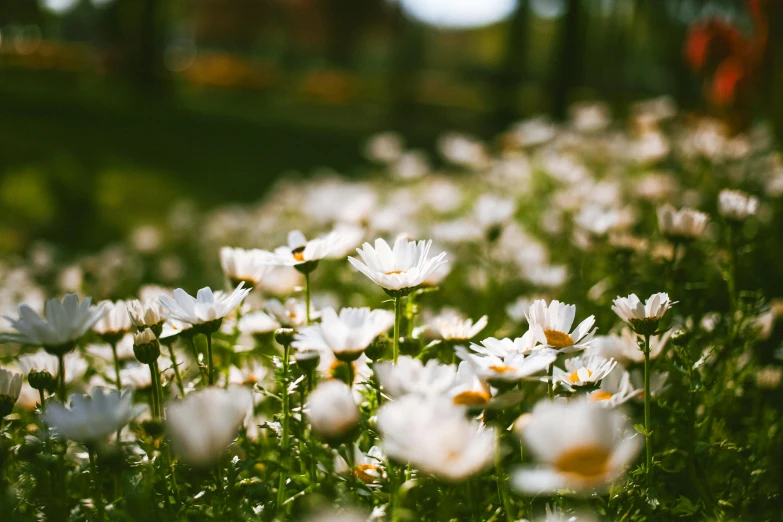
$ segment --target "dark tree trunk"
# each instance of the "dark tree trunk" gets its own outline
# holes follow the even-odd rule
[[[527,0],[518,0],[517,7],[509,21],[505,51],[493,89],[494,117],[493,125],[500,130],[504,129],[522,116],[519,104],[519,96],[520,88],[525,76],[527,63],[528,39],[529,9]]]
[[[580,0],[567,0],[568,7],[566,15],[562,18],[558,32],[559,44],[555,61],[556,67],[554,73],[552,88],[552,112],[554,117],[561,120],[566,118],[572,89],[578,85],[581,79],[584,55],[584,48],[582,34],[583,13]]]

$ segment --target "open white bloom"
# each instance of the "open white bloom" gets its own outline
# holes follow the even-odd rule
[[[156,327],[162,324],[166,318],[161,315],[161,306],[158,302],[149,301],[134,300],[128,304],[128,313],[133,324],[140,329]]]
[[[256,286],[264,277],[269,268],[264,251],[257,249],[248,249],[225,247],[220,248],[220,261],[221,267],[224,273],[234,285],[242,281],[251,286]]]
[[[403,237],[399,237],[391,249],[384,239],[376,239],[374,247],[368,243],[364,243],[362,248],[356,250],[362,261],[349,256],[348,261],[358,270],[389,293],[397,293],[404,295],[427,280],[439,267],[447,262],[443,252],[432,258],[427,257],[433,241],[409,241]]]
[[[599,382],[611,372],[615,367],[617,363],[615,360],[606,358],[594,353],[573,357],[565,361],[565,370],[555,367],[553,377],[556,384],[571,390],[576,387],[594,385]]]
[[[617,334],[613,333],[607,336],[597,336],[592,347],[593,351],[605,357],[613,358],[625,367],[632,363],[644,363],[644,353],[642,349],[639,345],[639,337],[630,328],[626,327]],[[650,359],[654,360],[660,355],[665,347],[673,330],[667,330],[663,335],[650,337]]]
[[[166,408],[167,416],[166,420],[167,430],[175,453],[184,461],[192,465],[207,466],[217,461],[224,450],[229,446],[236,436],[246,416],[252,400],[250,391],[246,387],[232,386],[227,389],[211,387],[188,394],[183,400],[169,401]]]
[[[638,333],[642,335],[652,335],[656,330],[659,322],[666,312],[674,303],[670,301],[669,297],[667,293],[658,293],[651,295],[643,304],[635,294],[631,294],[627,297],[617,297],[613,302],[612,310],[624,321],[630,325]]]
[[[104,305],[90,308],[91,298],[87,297],[80,303],[77,294],[67,294],[61,303],[56,299],[46,300],[43,319],[27,305],[20,305],[19,310],[19,320],[5,316],[19,334],[0,334],[0,342],[13,342],[52,349],[71,345],[85,334],[102,316],[104,312]]]
[[[44,350],[40,350],[34,353],[19,356],[16,363],[19,369],[26,375],[32,372],[37,372],[46,371],[55,378],[58,374],[59,367],[57,357],[51,355]],[[69,374],[67,364],[66,365],[66,377]]]
[[[477,375],[495,386],[500,386],[504,384],[513,384],[546,370],[552,365],[557,358],[555,350],[541,350],[527,356],[520,354],[511,354],[500,357],[493,355],[474,355],[462,346],[458,346],[456,350],[457,356],[470,364]]]
[[[288,244],[275,249],[273,253],[266,252],[266,263],[271,265],[296,267],[308,263],[315,263],[324,258],[337,256],[337,252],[343,252],[346,239],[340,231],[334,231],[322,237],[312,239],[308,241],[303,233],[297,229],[288,233]]]
[[[678,240],[693,239],[700,237],[706,228],[709,218],[706,214],[687,207],[677,210],[672,206],[667,204],[662,206],[658,207],[657,212],[659,228],[664,235]]]
[[[631,379],[630,373],[618,365],[603,378],[600,385],[600,388],[589,395],[589,400],[598,404],[606,408],[614,408],[630,400],[643,394],[643,390],[634,388]]]
[[[545,349],[545,345],[537,345],[534,333],[530,330],[522,336],[514,339],[507,338],[499,339],[492,337],[482,340],[479,344],[471,343],[471,349],[478,353],[485,355],[491,355],[499,357],[503,357],[514,354],[529,354],[536,350]]]
[[[93,331],[101,335],[109,335],[120,336],[129,331],[132,325],[128,310],[127,303],[121,300],[116,302],[104,301],[101,304],[105,307],[106,313],[93,325]]]
[[[44,422],[55,430],[57,434],[73,441],[85,443],[99,443],[109,435],[114,433],[142,412],[147,407],[143,405],[134,406],[132,402],[132,394],[127,391],[108,391],[97,386],[93,391],[92,397],[74,393],[70,398],[70,409],[56,402],[49,403],[44,411],[43,418]]]
[[[245,282],[240,282],[236,289],[230,294],[219,292],[213,293],[209,287],[205,287],[199,290],[196,299],[180,288],[174,290],[173,298],[166,295],[159,296],[160,302],[169,317],[181,321],[195,325],[209,323],[220,320],[234,310],[252,289],[243,288]]]
[[[445,340],[464,341],[470,340],[478,334],[488,324],[488,318],[486,315],[482,317],[474,324],[472,319],[464,319],[458,313],[448,312],[442,314],[434,319],[434,326],[441,338]]]
[[[397,398],[407,394],[418,394],[426,396],[433,395],[445,395],[454,385],[456,381],[456,374],[454,366],[440,363],[437,359],[431,359],[425,364],[419,359],[408,356],[400,356],[396,365],[389,361],[375,363],[374,370],[380,381],[384,391],[393,398]]]
[[[394,162],[402,155],[404,148],[403,138],[397,133],[388,131],[376,134],[370,137],[365,145],[364,151],[367,158],[375,162],[388,164]]]
[[[0,368],[0,418],[10,413],[14,405],[19,398],[21,392],[24,376],[20,373],[13,372]]]
[[[552,301],[548,306],[544,300],[536,300],[530,307],[527,316],[528,322],[537,342],[563,353],[568,353],[580,350],[589,346],[593,339],[596,329],[590,330],[595,322],[594,316],[590,316],[584,320],[575,328],[571,331],[576,309],[575,305],[567,305],[556,300]]]
[[[456,374],[456,379],[455,384],[449,393],[454,405],[458,406],[477,407],[486,407],[490,402],[492,398],[492,391],[490,387],[484,380],[479,378],[476,374],[471,363],[463,360],[459,365]]]
[[[332,307],[322,309],[321,322],[315,325],[304,328],[296,336],[291,346],[300,350],[331,350],[338,359],[351,361],[358,358],[374,339],[383,332],[388,331],[394,322],[394,315],[386,310],[370,310],[370,308],[343,308],[338,315]]]
[[[308,416],[313,432],[318,436],[328,441],[339,441],[350,434],[358,424],[360,417],[359,410],[350,387],[341,381],[332,379],[321,383],[310,393],[308,401]]]
[[[265,301],[264,306],[266,312],[270,315],[284,327],[296,328],[306,324],[306,307],[305,303],[294,298],[289,298],[283,303],[276,299],[272,299]],[[315,319],[319,317],[320,313],[315,311],[311,302],[311,318]]]
[[[448,398],[426,398],[416,395],[408,395],[398,400],[384,404],[378,413],[377,426],[382,436],[384,453],[398,461],[409,463],[424,473],[430,473],[442,479],[454,482],[463,480],[482,471],[493,462],[496,444],[496,438],[493,430],[465,418],[464,409],[454,406]]]
[[[504,198],[490,194],[482,194],[475,203],[474,211],[475,219],[484,230],[499,226],[511,219],[516,210],[516,202],[511,199]]]
[[[565,489],[581,493],[604,489],[621,476],[626,466],[634,460],[641,445],[641,437],[630,435],[627,421],[618,410],[604,408],[588,401],[552,402],[545,400],[537,404],[522,431],[522,439],[540,465],[536,468],[523,468],[512,476],[512,485],[520,491],[531,494],[550,493]]]
[[[338,455],[335,460],[335,471],[340,474],[350,474],[363,482],[370,487],[379,486],[379,483],[386,478],[384,463],[386,459],[381,449],[377,446],[372,446],[365,454],[354,442],[353,447],[353,467],[350,467],[343,457]]]
[[[273,332],[282,326],[276,319],[275,319],[262,311],[257,311],[242,315],[239,321],[238,327],[240,332],[251,334],[261,334]]]
[[[757,213],[759,204],[758,198],[737,190],[729,190],[725,189],[720,192],[718,203],[720,214],[729,220],[738,221],[742,221]]]

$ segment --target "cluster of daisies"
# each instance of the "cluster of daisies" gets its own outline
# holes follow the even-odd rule
[[[655,402],[671,383],[671,352],[696,352],[684,373],[693,375],[735,355],[692,343],[693,332],[729,331],[731,343],[769,336],[779,309],[744,309],[736,270],[760,225],[773,220],[774,199],[783,193],[783,162],[761,145],[763,135],[732,136],[716,122],[681,123],[666,99],[635,105],[629,131],[616,131],[604,105],[577,105],[567,126],[539,118],[518,124],[498,140],[497,150],[474,138],[450,133],[437,144],[448,167],[434,168],[422,151],[407,150],[398,135],[376,135],[367,145],[373,177],[351,182],[327,174],[312,180],[281,181],[257,207],[230,206],[198,220],[187,205],[175,208],[164,227],[141,227],[125,244],[61,267],[45,247],[32,252],[26,266],[0,266],[0,307],[8,320],[0,334],[5,349],[0,377],[0,431],[34,434],[60,488],[81,485],[78,470],[90,470],[91,502],[72,507],[101,520],[132,508],[124,490],[105,477],[119,454],[137,478],[151,474],[154,503],[172,511],[171,518],[194,517],[199,508],[223,517],[281,519],[298,516],[326,497],[348,521],[364,506],[372,520],[439,519],[415,511],[427,503],[422,483],[465,496],[465,510],[474,520],[531,518],[575,520],[562,499],[572,496],[599,498],[628,481],[651,488],[662,471],[665,438]],[[723,248],[712,269],[726,286],[728,311],[694,306],[683,280],[702,243]],[[49,516],[67,507],[56,496],[24,501]],[[772,364],[757,376],[759,386],[778,387],[782,373]],[[737,180],[746,164],[767,168],[771,176]],[[198,278],[225,282],[190,293],[179,287]],[[717,172],[709,188],[696,189],[705,162]],[[133,295],[133,299],[96,302],[76,296],[90,291],[99,297]],[[25,481],[6,473],[18,499],[26,498]],[[46,301],[43,279],[67,296]],[[628,289],[665,290],[641,299]],[[529,500],[556,498],[556,508]],[[665,169],[679,161],[679,176]]]

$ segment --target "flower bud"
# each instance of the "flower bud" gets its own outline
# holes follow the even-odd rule
[[[39,370],[37,369],[32,369],[28,375],[28,382],[32,388],[38,391],[50,391],[54,390],[56,384],[55,379],[48,370],[44,369]]]
[[[283,346],[289,346],[293,342],[296,331],[291,328],[280,328],[275,331],[275,339],[277,343]]]
[[[316,369],[320,361],[320,353],[316,350],[298,350],[294,352],[294,357],[296,364],[306,372],[310,372]]]
[[[151,329],[147,328],[134,336],[134,345],[133,349],[137,360],[144,364],[151,364],[155,362],[160,355],[160,344],[157,338]]]
[[[420,351],[421,347],[420,340],[410,337],[400,338],[399,350],[400,349],[400,354],[414,357],[418,355]]]
[[[392,341],[386,335],[380,335],[374,339],[365,351],[365,353],[369,359],[375,361],[383,358],[388,351]]]

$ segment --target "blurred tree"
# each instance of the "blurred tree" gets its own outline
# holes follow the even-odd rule
[[[400,4],[395,2],[392,6],[391,22],[393,46],[390,67],[390,76],[388,84],[390,101],[389,106],[390,123],[391,127],[397,130],[404,131],[416,126],[417,104],[417,93],[421,69],[424,61],[426,30],[422,25],[408,18]]]
[[[552,100],[551,104],[553,116],[558,119],[565,119],[570,101],[569,97],[572,91],[580,82],[583,74],[582,67],[584,57],[583,24],[584,23],[583,8],[580,0],[567,0],[567,12],[561,19],[558,31],[558,46],[556,47],[552,80]]]
[[[327,34],[327,58],[330,64],[339,68],[349,68],[353,66],[356,55],[356,51],[360,49],[360,42],[369,21],[383,9],[383,0],[321,0],[321,13]]]
[[[529,28],[529,11],[528,0],[518,0],[516,8],[513,13],[507,27],[504,53],[494,85],[494,126],[498,129],[504,129],[511,123],[521,116],[519,104],[520,88],[526,74]]]

